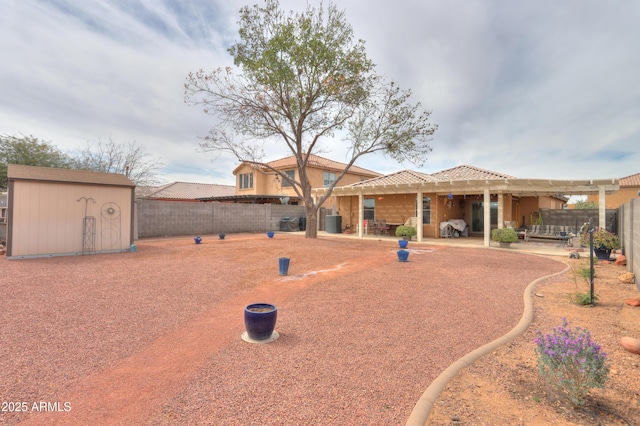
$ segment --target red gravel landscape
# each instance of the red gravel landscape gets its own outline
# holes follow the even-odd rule
[[[150,424],[281,425],[285,424],[344,425],[400,425],[405,423],[412,409],[431,381],[456,359],[511,330],[522,317],[524,288],[536,278],[565,269],[563,262],[514,252],[412,244],[408,263],[397,262],[395,240],[320,237],[314,240],[291,234],[277,234],[272,240],[261,234],[228,234],[225,240],[205,235],[202,244],[195,244],[192,238],[138,241],[136,253],[12,260],[0,259],[3,273],[0,304],[0,393],[3,404],[1,424]],[[266,344],[253,344],[242,341],[244,305],[257,302],[273,303],[278,307],[277,341]],[[278,276],[278,257],[290,257],[289,276]]]

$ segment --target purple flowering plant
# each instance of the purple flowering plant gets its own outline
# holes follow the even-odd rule
[[[579,327],[572,329],[568,327],[568,323],[564,317],[562,325],[553,329],[552,334],[543,335],[539,330],[534,341],[536,345],[537,365],[541,376],[568,398],[571,403],[577,406],[584,405],[590,388],[603,388],[606,381],[609,377],[609,365],[606,354],[601,350],[601,346],[594,342],[589,331]]]

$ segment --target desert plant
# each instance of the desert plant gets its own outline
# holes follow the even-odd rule
[[[572,294],[571,297],[572,302],[578,305],[588,305],[592,304],[591,296],[591,292],[584,292],[577,291],[577,292]],[[593,303],[598,302],[599,298],[597,294],[593,294]]]
[[[498,228],[492,230],[491,235],[492,240],[497,242],[504,243],[512,243],[518,241],[518,236],[514,228]]]
[[[593,247],[598,248],[609,250],[618,250],[621,246],[618,236],[610,232],[605,229],[600,228],[593,232]],[[587,232],[582,234],[580,238],[581,245],[588,247],[590,243],[589,233]]]
[[[584,405],[590,388],[603,388],[606,381],[609,377],[609,365],[607,361],[607,355],[602,351],[600,346],[591,339],[591,335],[588,330],[578,327],[573,330],[568,327],[568,322],[564,318],[561,326],[554,328],[552,334],[543,335],[539,330],[535,339],[538,370],[542,376],[550,384],[565,395],[573,405]]]
[[[578,281],[579,279],[583,280],[586,284],[590,284],[590,268],[581,263],[577,265],[570,265],[571,271],[571,275],[577,290],[578,286]]]
[[[415,227],[402,225],[396,228],[396,236],[401,237],[407,237],[409,238],[414,236],[418,233]]]

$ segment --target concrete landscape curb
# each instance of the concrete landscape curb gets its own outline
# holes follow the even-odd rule
[[[428,419],[431,410],[435,402],[448,383],[463,369],[471,365],[481,357],[508,343],[525,332],[531,324],[534,318],[533,291],[537,284],[547,279],[566,273],[571,268],[566,262],[562,261],[567,266],[563,271],[541,277],[531,282],[524,291],[524,310],[520,321],[511,331],[499,338],[469,353],[456,361],[441,373],[427,388],[414,407],[405,426],[424,426]]]

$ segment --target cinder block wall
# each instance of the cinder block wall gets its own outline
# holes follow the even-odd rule
[[[589,218],[593,218],[593,225],[597,227],[599,222],[599,209],[539,209],[544,225],[553,225],[577,227],[578,229],[585,223],[589,221]],[[618,209],[606,209],[606,219],[605,221],[607,229],[612,232],[617,233],[618,223]]]
[[[283,217],[298,217],[306,215],[304,206],[277,205],[265,204],[239,204],[183,202],[148,200],[136,200],[136,229],[135,238],[146,238],[191,235],[202,235],[223,233],[257,232],[276,231],[280,229],[280,222]]]
[[[640,290],[640,198],[632,198],[629,203],[625,204],[620,208],[621,220],[621,230],[620,234],[622,246],[622,251],[627,259],[627,270],[635,274],[636,287]]]

